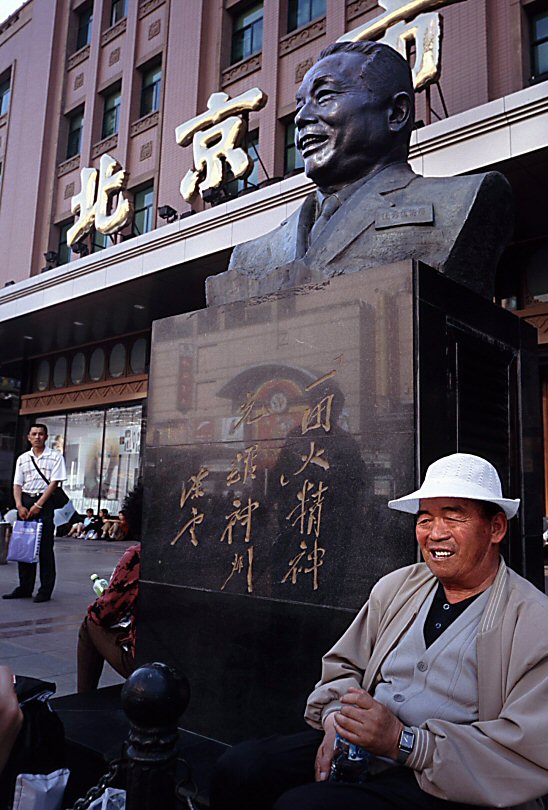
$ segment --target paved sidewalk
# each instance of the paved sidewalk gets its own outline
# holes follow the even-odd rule
[[[88,606],[94,599],[90,578],[92,572],[108,579],[128,543],[89,541],[60,538],[55,543],[57,574],[56,585],[51,602],[35,604],[29,599],[16,600],[0,600],[0,662],[9,666],[18,674],[53,680],[57,685],[57,696],[76,692],[76,650],[78,629]],[[17,563],[0,564],[0,595],[13,590],[17,583]],[[106,663],[99,686],[108,686],[123,681]]]

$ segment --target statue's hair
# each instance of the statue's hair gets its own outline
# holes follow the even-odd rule
[[[408,62],[393,47],[377,42],[364,40],[356,42],[336,42],[329,45],[321,51],[317,61],[338,53],[356,53],[363,56],[364,62],[360,75],[361,79],[371,91],[384,97],[392,97],[397,93],[406,92],[410,98],[411,112],[407,133],[409,137],[414,123],[414,90],[411,72]]]

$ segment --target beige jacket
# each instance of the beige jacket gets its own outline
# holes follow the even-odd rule
[[[477,638],[479,719],[468,726],[435,719],[428,720],[418,731],[415,747],[406,764],[413,768],[420,787],[426,792],[444,799],[489,807],[529,810],[543,807],[538,797],[548,793],[548,597],[507,567],[502,560],[483,616]],[[421,563],[394,572],[381,579],[347,631],[323,658],[322,677],[308,700],[304,718],[315,728],[322,728],[322,718],[339,707],[339,698],[353,685],[373,692],[382,662],[415,618],[428,595],[438,584],[425,564]]]

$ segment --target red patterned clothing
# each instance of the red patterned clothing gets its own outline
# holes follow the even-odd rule
[[[93,623],[110,629],[119,622],[128,617],[132,620],[127,630],[127,636],[123,633],[119,643],[128,643],[133,656],[135,652],[135,603],[138,593],[140,573],[140,559],[141,543],[128,547],[121,557],[113,573],[108,586],[103,593],[88,609],[88,617]]]

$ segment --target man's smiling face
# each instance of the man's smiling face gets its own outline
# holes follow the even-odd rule
[[[424,560],[434,575],[447,587],[455,590],[476,592],[488,580],[494,578],[498,565],[499,545],[505,534],[507,523],[504,515],[501,511],[491,518],[486,517],[481,504],[474,500],[463,498],[439,498],[421,499],[416,525],[416,535]]]
[[[366,57],[356,52],[339,52],[323,58],[308,71],[297,93],[297,108],[295,120],[296,144],[304,159],[306,173],[322,190],[335,191],[375,171],[391,160],[389,156],[390,148],[389,117],[390,99],[383,98],[361,77]]]

